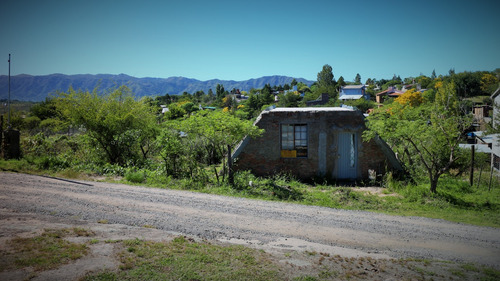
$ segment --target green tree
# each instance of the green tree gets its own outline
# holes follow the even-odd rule
[[[354,81],[355,84],[360,85],[361,83],[361,77],[359,73],[357,73],[355,78]]]
[[[428,89],[434,79],[432,79],[423,75],[416,78],[417,83],[419,83],[422,89]]]
[[[434,194],[437,190],[438,181],[441,175],[448,172],[454,163],[458,161],[460,155],[458,146],[462,135],[470,126],[472,121],[470,116],[462,114],[452,101],[456,98],[456,92],[452,86],[444,85],[441,91],[441,96],[450,98],[441,98],[433,103],[424,103],[418,106],[413,106],[409,103],[403,104],[396,102],[381,108],[367,118],[368,129],[363,136],[368,139],[378,136],[382,137],[400,156],[408,170],[414,177],[418,177],[420,173],[427,174],[430,185],[430,191]]]
[[[187,114],[186,110],[177,103],[172,103],[168,106],[168,110],[164,115],[165,119],[170,120],[174,120],[182,117]]]
[[[185,91],[181,96],[180,101],[192,101],[193,99],[191,94]]]
[[[216,89],[216,101],[217,103],[221,103],[223,98],[225,97],[225,90],[222,84],[217,84]]]
[[[45,98],[45,101],[38,103],[31,107],[30,112],[30,116],[24,119],[20,119],[20,121],[24,120],[24,127],[32,132],[36,132],[40,129],[47,134],[51,134],[63,131],[67,131],[69,125],[67,119],[63,115],[60,110],[57,106],[57,101],[53,96]]]
[[[491,95],[497,88],[499,84],[499,79],[494,75],[490,73],[484,73],[481,78],[480,87],[484,94]]]
[[[272,92],[272,88],[271,88],[270,84],[264,84],[266,85],[262,88],[260,98],[262,102],[262,105],[268,105],[273,103],[274,101],[274,96]]]
[[[191,151],[182,140],[181,134],[179,131],[167,126],[167,128],[163,129],[156,139],[157,145],[160,149],[159,154],[164,163],[165,169],[166,174],[176,177],[182,177],[188,174],[193,175],[193,173],[189,173],[186,163],[192,161],[191,157],[192,155]]]
[[[363,98],[356,100],[345,101],[344,104],[355,107],[359,110],[363,112],[367,112],[370,108],[371,109],[375,107],[375,102],[370,100],[366,100]]]
[[[297,86],[298,91],[302,93],[309,92],[311,92],[311,89],[305,84],[301,82],[302,83],[298,83]]]
[[[298,107],[301,99],[300,94],[295,92],[287,92],[289,93],[279,95],[279,99],[278,106],[281,107]]]
[[[462,98],[472,97],[476,96],[483,95],[483,91],[481,89],[481,79],[484,72],[463,72],[456,74],[453,71],[453,75],[450,75],[451,80],[456,86],[458,96]]]
[[[402,83],[402,80],[400,76],[395,74],[394,73],[392,80],[393,81],[399,84]]]
[[[41,120],[36,116],[31,116],[24,118],[24,125],[23,127],[31,132],[33,132],[37,130],[40,126]]]
[[[191,114],[191,113],[199,110],[199,107],[192,102],[188,102],[183,104],[182,103],[181,107],[186,113]]]
[[[201,111],[178,123],[177,130],[187,133],[187,142],[196,143],[197,147],[190,150],[204,151],[204,157],[197,157],[198,165],[211,165],[219,163],[219,161],[225,162],[225,157],[228,153],[228,149],[232,148],[246,136],[251,137],[255,137],[262,134],[263,130],[253,125],[251,121],[242,120],[230,114],[219,111]],[[214,173],[219,181],[219,174],[214,165],[213,167]],[[228,170],[224,168],[223,176],[228,174]]]
[[[209,89],[207,96],[211,99],[214,99],[215,97],[215,96],[212,89]]]
[[[457,95],[456,87],[454,83],[442,83],[436,86],[437,90],[434,101],[440,108],[444,108],[446,110],[450,110],[453,112],[458,112],[459,108],[459,99]]]
[[[202,97],[205,95],[204,91],[200,90],[198,91],[196,91],[194,95],[193,94],[194,100],[192,100],[196,103],[200,103],[202,101]]]
[[[332,67],[329,65],[327,63],[317,75],[317,81],[315,87],[313,84],[313,95],[311,95],[312,100],[318,97],[323,93],[328,93],[330,97],[330,100],[335,101],[337,98],[337,91],[336,87],[337,83],[334,78],[334,75],[332,71]]]
[[[248,100],[246,101],[244,105],[245,105],[244,110],[249,113],[248,114],[249,117],[253,117],[257,114],[260,113],[260,109],[262,106],[262,105],[259,101],[258,96],[252,93],[249,96]]]
[[[334,79],[334,75],[332,71],[332,67],[330,65],[326,64],[327,65],[324,65],[322,69],[317,75],[317,83],[319,87],[322,87],[327,88],[333,86],[335,86],[336,83]]]
[[[52,118],[61,119],[62,117],[57,107],[56,101],[55,99],[51,97],[47,97],[45,100],[32,106],[30,110],[30,114],[37,117],[41,120],[46,120],[44,119]]]
[[[155,99],[158,105],[168,105],[176,101],[178,96],[177,95],[171,96],[168,93],[163,96],[157,96]]]
[[[156,117],[153,108],[141,101],[136,101],[131,92],[127,87],[123,86],[104,96],[99,96],[96,89],[92,92],[74,91],[71,87],[67,93],[60,93],[57,99],[57,104],[61,111],[74,125],[83,127],[92,141],[104,151],[107,161],[112,164],[118,164],[123,165],[130,161],[135,162],[139,159],[141,146],[149,136],[154,139],[155,130],[151,127],[155,126]]]
[[[344,80],[343,76],[340,76],[337,82],[336,87],[339,91],[340,89],[340,88],[346,85],[347,85],[345,81]]]
[[[223,110],[231,111],[235,110],[237,106],[233,96],[231,95],[227,95],[227,96],[223,98],[221,106],[225,109]]]

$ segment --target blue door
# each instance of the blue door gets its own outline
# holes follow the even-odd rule
[[[356,133],[350,132],[341,132],[338,139],[339,143],[338,148],[338,160],[337,179],[357,179],[357,137]]]

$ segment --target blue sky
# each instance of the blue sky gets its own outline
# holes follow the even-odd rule
[[[352,81],[358,72],[364,81],[368,78],[391,78],[395,73],[403,78],[423,74],[429,76],[434,68],[438,74],[447,74],[449,69],[454,68],[456,72],[484,70],[491,71],[500,67],[500,25],[497,18],[500,2],[495,0],[453,1],[434,0],[410,1],[293,1],[254,0],[250,1],[200,1],[196,0],[136,1],[87,0],[61,1],[3,0],[0,5],[0,75],[8,74],[8,53],[12,54],[11,74],[45,75],[54,73],[77,74],[122,73],[138,77],[159,77],[182,76],[201,80],[218,79],[239,81],[271,75],[283,75],[314,80],[324,64],[331,64],[336,80],[342,75],[346,81]]]

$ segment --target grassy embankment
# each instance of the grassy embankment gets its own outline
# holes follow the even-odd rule
[[[163,175],[161,171],[141,170],[134,170],[111,166],[104,169],[98,180],[118,181],[123,183],[162,188],[190,190],[207,193],[248,198],[291,202],[301,204],[322,206],[326,207],[379,212],[393,215],[420,216],[483,226],[500,227],[500,183],[497,175],[492,176],[490,189],[490,172],[482,172],[480,180],[478,172],[473,186],[469,186],[468,177],[459,177],[443,176],[439,183],[437,194],[430,194],[427,183],[415,184],[407,184],[387,178],[379,187],[368,190],[331,184],[310,184],[302,183],[289,176],[278,175],[271,179],[258,178],[247,172],[235,174],[235,187],[224,184],[206,184],[187,179],[174,179]],[[41,164],[31,163],[25,159],[5,161],[0,159],[0,170],[14,171],[41,174],[77,179],[95,179],[95,175],[90,172],[84,172],[70,168],[51,170],[40,169]],[[373,186],[368,183],[362,183],[358,186]]]

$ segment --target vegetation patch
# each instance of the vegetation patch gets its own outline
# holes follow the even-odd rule
[[[374,193],[367,192],[362,188],[356,188],[326,184],[308,184],[299,182],[288,175],[277,175],[271,178],[258,178],[247,172],[236,173],[234,189],[229,186],[205,188],[200,191],[204,192],[268,200],[277,200],[325,207],[380,212],[394,215],[419,216],[444,219],[457,222],[486,226],[500,227],[500,182],[493,182],[490,189],[488,185],[489,182],[484,175],[480,185],[471,187],[467,181],[460,177],[444,176],[439,180],[440,190],[436,193],[431,193],[424,179],[421,184],[407,183],[389,177],[383,181]],[[392,196],[379,196],[383,194],[389,194]],[[282,193],[276,192],[277,186]]]
[[[191,239],[180,236],[169,242],[154,242],[135,239],[120,242],[123,249],[119,255],[121,266],[117,271],[108,270],[99,272],[89,273],[83,280],[235,280],[386,280],[390,279],[405,280],[498,280],[500,272],[490,267],[444,261],[415,259],[378,259],[370,257],[346,257],[319,252],[304,251],[290,251],[267,253],[261,250],[252,249],[241,246],[224,246],[211,244],[207,242],[196,242]]]
[[[144,173],[138,172],[129,172],[125,174],[125,179],[130,182],[135,183],[142,183],[145,181],[145,177]]]
[[[86,244],[71,243],[63,238],[73,236],[93,236],[93,232],[80,228],[73,228],[71,229],[47,229],[40,235],[30,238],[14,238],[7,243],[8,249],[0,251],[2,258],[0,261],[0,271],[30,267],[37,271],[41,271],[56,268],[62,265],[85,256],[88,252],[88,248]]]
[[[144,241],[136,239],[123,241],[124,249],[120,255],[121,266],[118,272],[108,271],[86,276],[85,280],[276,280],[283,279],[277,270],[277,266],[271,261],[269,255],[262,252],[241,246],[219,246],[204,242],[199,243],[181,236],[170,242],[158,242]]]

